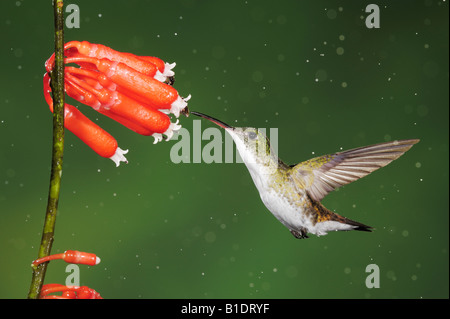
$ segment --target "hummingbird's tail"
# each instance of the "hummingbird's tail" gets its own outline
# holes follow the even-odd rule
[[[329,210],[319,202],[315,201],[310,198],[314,210],[315,220],[315,233],[318,235],[323,235],[330,231],[344,231],[355,230],[359,231],[372,232],[373,227],[355,221],[342,216]]]
[[[352,226],[353,228],[352,230],[372,232],[373,227],[357,222],[347,218],[334,213],[334,214],[336,217],[336,219],[335,220],[341,223]]]

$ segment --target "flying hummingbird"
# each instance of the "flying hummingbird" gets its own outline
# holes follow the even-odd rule
[[[191,112],[191,114],[207,119],[225,129],[231,136],[241,157],[246,165],[263,202],[270,212],[298,239],[308,238],[308,232],[317,236],[325,235],[331,231],[345,231],[354,230],[371,232],[373,228],[334,213],[323,206],[320,201],[329,193],[335,189],[359,179],[388,164],[402,155],[418,142],[418,139],[400,140],[361,147],[318,157],[290,166],[279,159],[271,147],[269,141],[265,135],[256,128],[246,127],[232,127],[219,120],[198,112]]]

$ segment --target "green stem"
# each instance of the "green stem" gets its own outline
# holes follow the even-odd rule
[[[55,224],[59,197],[63,161],[64,141],[64,107],[65,103],[64,80],[64,17],[63,0],[53,0],[55,27],[55,65],[51,75],[51,84],[53,100],[53,136],[52,161],[49,193],[47,207],[42,236],[38,254],[38,258],[50,255],[51,249],[54,239]],[[48,263],[43,263],[33,268],[32,280],[28,296],[29,299],[38,299],[43,284]]]

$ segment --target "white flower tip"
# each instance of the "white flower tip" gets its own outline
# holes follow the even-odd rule
[[[178,97],[172,104],[170,109],[170,113],[174,114],[176,118],[178,118],[180,114],[181,111],[187,107],[187,102],[191,97],[191,95],[187,96],[189,97],[184,98],[184,99],[179,96]]]
[[[167,129],[164,133],[153,133],[152,136],[153,136],[155,140],[154,140],[153,144],[156,144],[164,139],[167,141],[168,141],[173,137],[174,133],[181,129],[182,126],[178,124],[179,120],[177,119],[178,120],[174,123],[170,123],[169,127]]]
[[[165,82],[167,78],[165,75],[158,70],[157,69],[155,76],[154,74],[154,79],[155,79],[161,82]]]
[[[177,119],[178,120],[174,123],[172,123],[168,126],[170,127],[162,134],[166,135],[166,141],[169,141],[173,136],[174,132],[176,132],[181,129],[182,126],[178,124],[179,120]]]
[[[176,66],[176,63],[168,64],[170,63],[165,63],[165,66],[163,71],[161,72],[158,70],[157,70],[155,75],[154,76],[155,79],[161,82],[166,82],[167,78],[172,77],[175,75],[175,72],[171,70]]]
[[[165,67],[163,72],[162,73],[164,76],[169,77],[173,76],[176,74],[172,70],[176,65],[175,61],[174,63],[168,64],[170,63],[165,63]]]
[[[153,133],[152,136],[153,136],[155,140],[154,140],[153,144],[157,144],[158,142],[162,141],[163,137],[161,133]]]
[[[159,109],[157,110],[163,113],[168,115],[169,113],[170,115],[170,109]]]
[[[126,158],[123,154],[127,154],[128,152],[128,150],[122,150],[121,148],[117,147],[115,154],[109,158],[116,164],[116,168],[117,167],[121,164],[119,163],[122,162],[128,163],[128,162]]]
[[[98,265],[101,261],[101,259],[100,258],[96,256],[96,260],[95,265]]]

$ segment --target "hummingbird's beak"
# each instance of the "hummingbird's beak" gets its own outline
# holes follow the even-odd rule
[[[200,117],[204,118],[208,120],[225,129],[232,129],[234,128],[225,123],[219,120],[204,114],[198,112],[192,111],[191,110],[190,114],[193,114]]]

